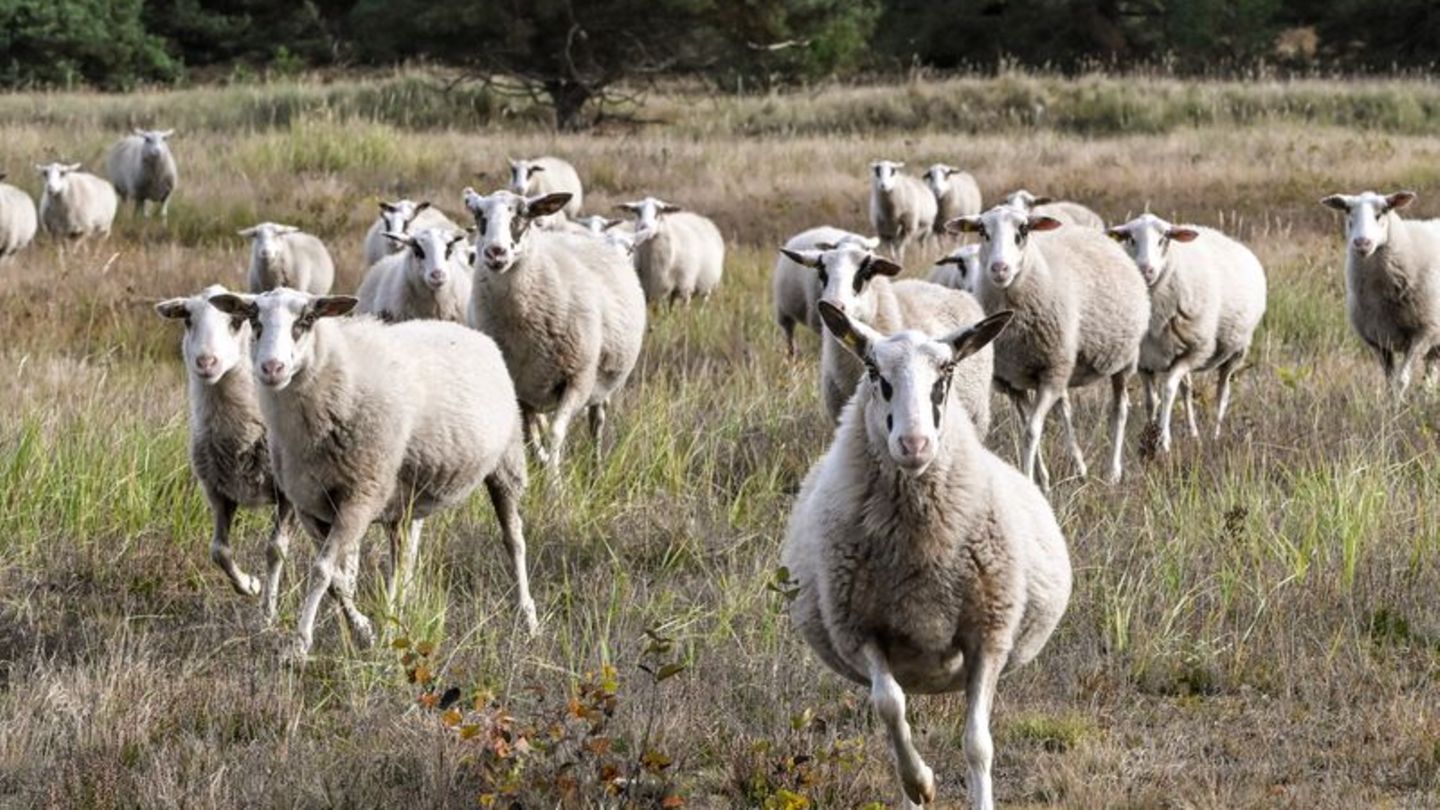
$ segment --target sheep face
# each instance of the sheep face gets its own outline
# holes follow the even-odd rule
[[[682,208],[654,197],[647,197],[641,200],[619,204],[618,208],[634,214],[636,218],[636,229],[637,233],[643,230],[654,230],[659,227],[661,215],[679,212]]]
[[[166,300],[156,304],[156,310],[162,317],[184,321],[185,327],[182,348],[187,370],[204,384],[213,385],[240,363],[249,347],[251,330],[247,316],[226,313],[211,305],[210,299],[228,292],[223,286],[212,285],[197,295]]]
[[[50,163],[36,165],[37,172],[44,177],[45,187],[45,192],[52,196],[58,196],[63,194],[68,186],[69,175],[81,168],[81,164],[72,164]]]
[[[257,380],[266,387],[276,391],[285,389],[314,357],[313,327],[319,318],[346,315],[359,301],[351,296],[317,296],[282,287],[257,295],[226,293],[214,296],[210,300],[211,304],[222,312],[248,319],[254,332],[251,354]]]
[[[452,279],[453,263],[458,252],[463,254],[464,234],[441,228],[426,228],[414,234],[386,232],[385,236],[393,243],[411,251],[406,269],[414,280],[434,290],[441,290]]]
[[[942,197],[949,189],[949,178],[961,170],[944,164],[935,164],[928,168],[923,177],[926,184],[937,198]]]
[[[890,192],[895,188],[900,169],[904,167],[905,163],[886,160],[878,160],[870,164],[873,185],[878,190],[886,193]]]
[[[1028,245],[1032,232],[1052,230],[1061,226],[1060,222],[1050,217],[1032,214],[1022,209],[1008,205],[999,205],[978,216],[959,217],[946,225],[952,231],[977,233],[980,237],[979,266],[983,272],[982,277],[1001,289],[1008,288],[1018,276],[1023,265],[1021,260]]]
[[[1346,233],[1348,248],[1361,258],[1371,255],[1380,247],[1388,242],[1390,225],[1389,212],[1407,207],[1418,196],[1412,191],[1401,191],[1386,195],[1368,191],[1357,195],[1335,194],[1320,200],[1323,205],[1346,213]]]
[[[175,130],[142,130],[136,129],[133,134],[142,139],[141,155],[144,160],[153,161],[169,151],[168,140]]]
[[[938,339],[910,329],[887,337],[825,301],[820,302],[820,314],[830,332],[862,362],[867,372],[860,385],[868,387],[868,396],[857,396],[854,407],[861,407],[867,435],[872,445],[883,444],[892,462],[903,472],[912,476],[922,475],[934,460],[947,425],[945,419],[953,374],[959,362],[995,340],[1014,314],[1004,310]]]
[[[839,245],[819,244],[816,250],[797,251],[786,248],[780,250],[785,256],[798,264],[816,269],[822,288],[820,299],[845,312],[853,311],[868,282],[877,275],[894,276],[903,269],[893,262],[878,256],[852,241],[847,241]]]
[[[513,193],[524,196],[530,193],[531,185],[537,174],[545,171],[544,166],[536,162],[525,160],[513,160],[509,160],[511,175],[510,189]]]
[[[600,231],[600,237],[605,243],[628,257],[633,257],[638,246],[653,237],[656,233],[653,229],[641,228],[633,232],[615,231]]]
[[[268,265],[273,264],[281,260],[284,254],[285,247],[283,236],[299,231],[296,227],[268,222],[264,222],[250,228],[239,231],[238,235],[252,239],[252,251],[255,257]]]
[[[379,203],[380,215],[385,231],[403,234],[408,233],[411,224],[420,213],[432,205],[428,202],[417,203],[406,198],[392,203],[383,201]]]
[[[473,189],[467,188],[464,192],[464,200],[476,223],[475,263],[497,273],[505,273],[524,255],[529,228],[536,219],[553,214],[562,209],[573,195],[563,192],[528,198],[512,192],[501,190],[487,196],[477,194]]]
[[[953,265],[961,281],[961,289],[971,292],[975,292],[979,269],[979,261],[980,245],[971,244],[963,246],[952,253],[938,260],[936,265]]]
[[[1127,223],[1108,229],[1107,234],[1123,245],[1134,260],[1147,285],[1155,286],[1169,269],[1169,251],[1173,242],[1189,242],[1198,237],[1198,232],[1190,228],[1175,226],[1163,219],[1147,213]]]

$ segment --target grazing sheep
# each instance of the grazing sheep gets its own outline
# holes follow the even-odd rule
[[[393,202],[379,201],[379,214],[368,230],[365,239],[363,257],[367,269],[385,257],[399,252],[404,246],[386,237],[387,232],[402,234],[414,233],[426,228],[436,228],[464,232],[461,228],[442,212],[427,201],[417,202],[407,199],[403,199]]]
[[[182,348],[188,383],[191,467],[209,503],[214,521],[210,558],[224,571],[237,593],[246,596],[260,595],[265,621],[274,621],[283,563],[297,525],[290,506],[274,482],[264,423],[250,366],[251,326],[247,318],[222,312],[209,302],[228,290],[215,284],[195,296],[169,299],[155,305],[160,316],[186,322]],[[274,506],[275,518],[267,549],[267,573],[263,582],[244,572],[233,560],[229,539],[234,516],[238,507],[261,507]]]
[[[321,240],[292,226],[266,222],[238,231],[239,236],[251,238],[252,244],[248,283],[250,292],[257,293],[281,287],[286,287],[319,295],[328,293],[333,282],[334,268],[330,254]]]
[[[107,160],[108,176],[121,200],[134,200],[136,214],[149,216],[148,203],[152,201],[160,203],[160,216],[165,219],[168,215],[168,202],[178,183],[178,173],[175,160],[167,140],[175,130],[149,130],[135,129],[133,134],[123,138],[112,147]]]
[[[1002,204],[979,216],[958,218],[950,223],[955,230],[979,233],[982,240],[976,293],[986,312],[1015,310],[1015,318],[995,346],[995,380],[1016,406],[1025,425],[1021,467],[1028,476],[1035,476],[1045,417],[1058,402],[1078,474],[1085,475],[1085,464],[1073,426],[1067,389],[1109,378],[1113,391],[1109,418],[1112,448],[1108,479],[1114,483],[1121,479],[1124,429],[1128,411],[1127,380],[1137,368],[1141,341],[1149,325],[1150,305],[1147,289],[1126,253],[1100,231],[1079,227],[1061,227],[1059,220]],[[1043,464],[1037,469],[1042,489],[1049,486]]]
[[[509,160],[511,175],[510,190],[519,196],[533,198],[555,193],[566,193],[570,195],[569,201],[557,214],[537,221],[537,225],[544,228],[555,227],[565,220],[579,218],[583,205],[583,189],[578,174],[572,164],[558,157],[547,156],[526,160]]]
[[[1034,659],[1066,611],[1073,583],[1066,541],[1048,504],[1035,485],[984,447],[949,379],[957,364],[995,338],[1010,317],[1004,311],[935,339],[913,330],[886,337],[824,301],[820,305],[827,327],[869,371],[844,414],[830,447],[806,477],[791,515],[781,560],[798,587],[789,611],[793,624],[818,657],[832,671],[869,688],[871,707],[888,732],[907,808],[936,802],[935,775],[916,750],[906,715],[907,693],[966,692],[963,744],[971,807],[993,809],[991,714],[999,675]]]
[[[1354,195],[1336,194],[1323,198],[1324,205],[1346,213],[1347,256],[1346,261],[1347,308],[1352,327],[1377,356],[1394,397],[1402,399],[1408,387],[1414,362],[1425,361],[1427,378],[1440,351],[1440,219],[1403,221],[1396,212],[1412,203],[1417,195],[1410,190],[1383,195],[1369,191]]]
[[[1213,229],[1194,226],[1177,226],[1149,213],[1109,230],[1109,234],[1128,249],[1150,291],[1151,311],[1149,328],[1142,342],[1139,367],[1144,381],[1147,412],[1159,429],[1159,448],[1167,452],[1171,447],[1171,412],[1177,392],[1183,392],[1190,432],[1198,437],[1189,382],[1190,373],[1217,370],[1217,408],[1214,435],[1218,440],[1229,403],[1231,378],[1248,353],[1253,335],[1266,309],[1266,277],[1260,262],[1246,246]],[[1154,393],[1154,374],[1161,374],[1161,398],[1157,411]]]
[[[1019,208],[1025,212],[1048,216],[1065,224],[1102,230],[1106,227],[1103,218],[1088,207],[1072,201],[1058,200],[1043,196],[1037,196],[1022,188],[1005,197],[1004,204]]]
[[[777,322],[785,336],[789,357],[796,357],[794,330],[797,323],[805,325],[818,334],[822,329],[816,308],[823,286],[814,270],[797,263],[787,256],[782,249],[776,261],[772,283],[773,302]],[[784,245],[784,249],[795,252],[818,249],[823,245],[832,247],[851,242],[871,251],[878,248],[880,239],[829,226],[818,226],[792,236]]]
[[[927,277],[928,281],[953,289],[974,293],[979,271],[979,245],[972,244],[963,246],[936,261]]]
[[[73,239],[80,239],[90,236],[108,237],[115,217],[118,201],[115,190],[109,182],[97,176],[81,171],[81,164],[36,164],[37,171],[46,179],[39,207],[39,221],[51,236]]]
[[[357,292],[359,313],[374,315],[387,322],[397,322],[414,319],[446,320],[465,324],[472,291],[472,270],[466,262],[468,255],[464,249],[466,238],[465,232],[441,228],[424,228],[411,233],[386,232],[386,236],[402,246],[402,252],[387,256],[370,268]]]
[[[649,230],[654,233],[636,250],[636,266],[647,301],[664,301],[672,305],[678,301],[689,302],[694,295],[706,301],[721,281],[725,256],[725,242],[717,226],[707,218],[653,197],[647,197],[642,200],[620,204],[620,208],[636,215],[635,228],[637,232]]]
[[[634,270],[622,254],[591,236],[531,228],[536,219],[558,211],[569,198],[564,192],[529,199],[504,190],[483,197],[467,187],[464,202],[475,218],[477,231],[474,290],[470,312],[470,325],[494,337],[512,373],[527,432],[538,457],[557,473],[570,421],[586,407],[598,459],[609,402],[629,377],[638,357],[646,325],[645,299]],[[548,452],[539,438],[539,415],[551,413]]]
[[[957,168],[941,163],[937,163],[929,167],[922,177],[937,202],[937,214],[934,220],[933,228],[936,234],[945,234],[944,223],[960,216],[977,215],[983,211],[981,194],[977,183],[972,175]]]
[[[792,261],[815,270],[823,286],[821,299],[855,318],[866,321],[885,334],[908,329],[938,334],[981,319],[984,313],[973,295],[918,280],[891,281],[889,277],[900,273],[900,266],[852,243],[815,251],[784,251]],[[838,421],[847,402],[852,398],[865,369],[828,334],[822,337],[820,383],[823,402],[832,420]],[[954,375],[959,400],[974,423],[979,436],[989,433],[993,351],[986,347],[969,360]]]
[[[899,172],[905,163],[878,159],[870,164],[872,177],[869,210],[871,224],[892,256],[903,262],[907,244],[912,241],[923,244],[931,233],[937,218],[936,198],[922,181]]]
[[[261,409],[270,441],[276,481],[309,533],[320,545],[288,658],[298,664],[309,654],[317,610],[327,590],[336,596],[357,639],[366,646],[375,640],[371,624],[354,603],[361,540],[371,523],[383,523],[390,537],[392,563],[386,592],[393,616],[412,575],[423,519],[442,509],[464,503],[477,485],[484,482],[497,515],[516,578],[519,607],[532,633],[538,625],[526,574],[525,545],[518,506],[527,483],[521,426],[512,384],[499,350],[489,337],[458,324],[426,320],[388,325],[372,317],[339,318],[354,309],[356,298],[316,296],[281,287],[257,296],[228,294],[211,297],[211,303],[228,314],[248,318],[256,330],[252,356]]]
[[[12,185],[0,183],[0,262],[11,257],[30,244],[37,232],[38,220],[35,204],[26,192]],[[0,171],[0,182],[8,176]]]

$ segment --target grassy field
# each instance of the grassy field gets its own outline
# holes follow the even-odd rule
[[[790,499],[829,433],[817,395],[816,340],[789,362],[770,312],[769,274],[779,240],[814,223],[864,228],[866,162],[879,156],[970,167],[989,198],[1016,187],[1081,199],[1112,220],[1143,210],[1225,228],[1252,244],[1270,273],[1270,309],[1231,410],[1232,433],[1218,444],[1184,441],[1164,460],[1138,459],[1132,419],[1125,482],[1065,480],[1052,496],[1076,565],[1071,610],[1039,659],[1002,681],[996,714],[998,800],[1008,807],[1427,807],[1440,803],[1440,478],[1435,394],[1388,404],[1377,369],[1345,323],[1340,224],[1316,200],[1333,191],[1417,189],[1413,216],[1440,215],[1440,141],[1423,126],[1440,115],[1440,90],[1427,82],[1198,85],[1020,78],[741,99],[658,96],[646,113],[666,123],[587,136],[549,136],[517,114],[455,110],[426,94],[426,114],[403,117],[404,104],[367,85],[196,90],[128,99],[79,95],[0,97],[1,171],[37,193],[33,162],[61,158],[99,167],[104,148],[131,124],[174,126],[183,182],[165,226],[123,214],[110,241],[67,252],[41,241],[0,273],[0,807],[257,807],[519,806],[876,807],[899,798],[886,747],[860,692],[824,670],[790,630],[772,584]],[[707,307],[655,314],[639,370],[612,416],[617,442],[601,465],[574,451],[561,500],[534,485],[524,508],[542,633],[519,634],[499,535],[484,498],[427,526],[418,585],[383,649],[354,650],[337,618],[323,612],[313,664],[299,675],[279,666],[280,635],[260,629],[258,606],[234,595],[208,557],[209,514],[188,470],[178,328],[153,315],[151,303],[216,281],[241,286],[247,245],[233,232],[263,218],[300,225],[324,236],[338,262],[337,290],[358,285],[360,248],[378,196],[427,198],[456,214],[463,185],[499,185],[506,155],[563,154],[582,169],[592,210],[649,192],[714,216],[732,246],[724,286]],[[963,803],[962,696],[913,699],[919,748],[938,772],[942,807]],[[962,98],[982,121],[1016,87],[1043,94],[1053,114],[976,126],[948,117]],[[1057,125],[1058,113],[1091,97],[1144,113],[1134,127]],[[1233,110],[1227,97],[1271,99],[1266,115],[1145,114],[1144,100],[1195,99],[1195,109]],[[281,629],[293,628],[309,545],[297,542],[281,599]],[[1081,393],[1077,417],[1092,459],[1102,448],[1102,391]],[[382,541],[372,533],[361,583],[366,611],[379,618]],[[262,567],[264,516],[246,516],[235,543],[249,570]],[[1006,408],[990,443],[1012,455]],[[455,686],[461,698],[448,711],[433,703]],[[1063,476],[1059,443],[1048,454]]]

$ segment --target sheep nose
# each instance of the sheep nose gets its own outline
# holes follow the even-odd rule
[[[929,446],[930,442],[929,438],[921,435],[907,435],[900,437],[899,442],[902,450],[905,455],[911,457],[920,457],[926,452]]]
[[[1359,251],[1368,251],[1373,244],[1371,239],[1363,237],[1357,237],[1351,241],[1355,249]]]
[[[274,359],[264,361],[261,365],[261,370],[263,375],[268,378],[277,378],[281,376],[285,370],[286,366],[282,361]]]
[[[1153,266],[1147,263],[1142,263],[1138,265],[1138,269],[1144,277],[1149,278],[1153,276],[1154,270]]]
[[[196,357],[195,363],[198,370],[205,373],[213,371],[218,365],[218,359],[215,355],[205,354]]]
[[[499,258],[504,256],[507,251],[504,247],[497,245],[489,245],[484,250],[484,255],[488,258]]]
[[[1008,273],[1010,268],[1007,262],[1000,261],[996,261],[991,263],[991,272],[997,275],[1003,275]]]
[[[439,272],[431,272],[426,278],[429,284],[437,287],[443,285],[446,281],[446,274]]]

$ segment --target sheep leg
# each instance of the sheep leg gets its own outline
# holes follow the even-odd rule
[[[1155,391],[1155,381],[1153,372],[1141,371],[1140,373],[1144,398],[1144,404],[1147,421],[1153,422],[1156,418],[1158,402]]]
[[[1016,435],[1015,449],[1017,458],[1023,465],[1024,453],[1023,436],[1024,426],[1028,423],[1029,413],[1028,394],[1017,390],[1012,390],[1010,397],[1016,411],[1018,419],[1019,431]],[[1044,458],[1043,449],[1037,454],[1036,466],[1042,489],[1048,490],[1050,477]]]
[[[262,590],[262,604],[264,620],[267,626],[274,623],[278,607],[278,594],[285,560],[287,556],[291,535],[297,521],[291,504],[282,495],[276,506],[275,523],[266,548],[267,571]]]
[[[1049,491],[1048,474],[1043,481],[1036,476],[1036,461],[1039,453],[1044,424],[1050,410],[1063,395],[1065,388],[1049,383],[1042,383],[1036,394],[1034,402],[1030,403],[1025,430],[1022,471],[1027,477],[1037,481],[1043,490]]]
[[[1416,343],[1412,342],[1401,354],[1399,359],[1394,368],[1393,375],[1391,379],[1394,397],[1397,401],[1403,399],[1410,384],[1412,367],[1418,353]]]
[[[905,717],[906,696],[891,672],[885,657],[874,642],[866,642],[861,651],[867,662],[871,693],[871,707],[886,727],[896,759],[896,765],[906,801],[921,804],[933,802],[935,797],[935,783],[932,769],[925,763],[914,746],[910,727]]]
[[[1198,441],[1201,436],[1195,414],[1194,399],[1194,386],[1192,374],[1187,373],[1181,384],[1180,392],[1182,396],[1185,410],[1189,437]]]
[[[607,417],[607,403],[603,401],[588,405],[588,416],[589,428],[594,444],[595,463],[598,467],[603,457],[603,435]]]
[[[543,417],[532,408],[522,403],[521,411],[524,435],[527,443],[535,454],[537,460],[544,464],[549,462],[549,453],[544,446],[543,437]]]
[[[166,196],[160,203],[160,218],[163,220],[168,220],[168,208],[169,196]]]
[[[146,201],[142,198],[137,196],[134,201],[134,206],[135,216],[138,218],[142,218],[147,217],[148,214],[145,203]]]
[[[518,465],[503,462],[500,468],[484,481],[500,526],[502,536],[511,560],[517,590],[518,606],[525,619],[527,630],[532,634],[539,630],[535,604],[529,588],[526,547],[523,531],[523,523],[518,506],[524,491],[523,455],[518,461]]]
[[[361,648],[368,648],[374,644],[376,636],[370,621],[358,608],[355,602],[358,581],[360,546],[358,540],[347,547],[343,560],[343,568],[333,581],[330,592],[337,601],[355,639]]]
[[[1224,420],[1230,403],[1232,376],[1246,355],[1242,353],[1225,361],[1217,370],[1217,402],[1214,433],[1215,440],[1220,439]]]
[[[423,520],[399,521],[386,526],[389,539],[391,564],[387,584],[387,608],[391,616],[398,616],[404,595],[412,584],[418,556],[419,543]]]
[[[341,512],[334,523],[327,527],[322,524],[307,526],[313,532],[324,528],[324,540],[311,566],[306,597],[302,605],[296,634],[286,655],[286,662],[293,665],[304,663],[312,644],[316,614],[325,595],[335,586],[334,594],[345,599],[345,586],[336,582],[345,579],[352,547],[358,569],[358,546],[370,520],[357,514],[358,510],[352,509]],[[347,607],[341,603],[354,628],[356,615],[352,615],[353,604]],[[363,616],[359,616],[362,625],[368,625]],[[353,598],[353,576],[349,584]]]
[[[1123,468],[1123,456],[1124,432],[1128,414],[1129,404],[1127,386],[1128,378],[1133,369],[1126,369],[1112,375],[1112,403],[1109,421],[1112,443],[1112,453],[1108,481],[1113,484],[1121,480]],[[1169,412],[1169,402],[1162,403],[1162,411]]]
[[[1163,382],[1162,399],[1157,421],[1157,426],[1159,430],[1159,447],[1162,452],[1169,452],[1172,446],[1171,423],[1173,407],[1177,393],[1184,384],[1189,371],[1183,363],[1177,363],[1166,372]]]
[[[229,540],[230,530],[237,507],[237,503],[217,494],[207,492],[213,516],[213,532],[210,552],[212,560],[224,571],[236,592],[244,596],[255,596],[260,594],[261,585],[258,580],[241,570],[234,562]]]
[[[558,476],[561,457],[571,421],[583,406],[594,384],[593,373],[570,381],[562,393],[550,425],[550,455],[548,465],[551,471]]]
[[[797,354],[795,338],[795,322],[787,318],[782,318],[779,323],[785,337],[788,357],[792,360],[796,358]]]
[[[967,706],[963,743],[971,805],[975,810],[994,810],[994,799],[991,772],[993,757],[993,742],[990,730],[990,716],[998,679],[1009,651],[982,649],[972,657],[967,653],[966,658],[971,662],[968,668],[966,692]]]
[[[1087,467],[1074,425],[1071,403],[1066,392],[1061,395],[1058,402],[1061,418],[1063,422],[1067,438],[1068,448],[1073,460],[1078,478],[1084,478],[1087,474]]]

